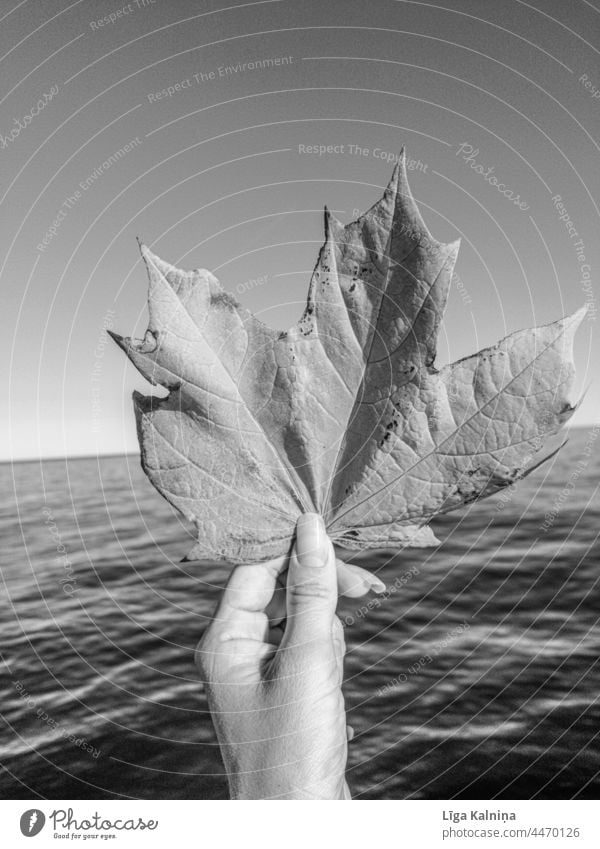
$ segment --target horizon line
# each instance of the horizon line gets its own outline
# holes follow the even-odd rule
[[[19,463],[24,463],[47,462],[62,460],[95,459],[103,459],[107,458],[134,455],[141,456],[141,452],[139,451],[111,451],[104,453],[91,453],[58,455],[52,455],[28,457],[0,459],[0,465]]]
[[[59,455],[51,455],[15,458],[0,458],[0,465],[20,463],[48,462],[58,460],[95,459],[100,459],[123,456],[136,455],[141,456],[141,450],[136,450],[109,451],[104,453],[90,453]],[[567,425],[564,429],[562,428],[553,435],[558,436],[562,430],[566,434],[569,430],[580,429],[589,429],[597,427],[598,423],[588,423]]]

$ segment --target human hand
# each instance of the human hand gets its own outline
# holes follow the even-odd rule
[[[355,566],[337,562],[320,515],[306,513],[298,520],[296,540],[290,557],[235,567],[211,623],[198,646],[197,661],[206,689],[208,700],[229,781],[232,799],[338,799],[351,798],[345,779],[348,733],[341,687],[345,649],[343,627],[335,612],[339,585],[341,593],[356,597],[374,589],[381,592],[385,586],[375,576]]]

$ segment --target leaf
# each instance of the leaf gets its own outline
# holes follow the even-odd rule
[[[441,244],[428,231],[409,191],[403,153],[383,197],[362,217],[344,227],[326,209],[326,238],[311,279],[306,309],[298,323],[283,334],[267,327],[226,293],[209,270],[179,271],[141,246],[149,277],[149,326],[143,341],[113,336],[145,378],[170,390],[166,399],[133,394],[144,470],[157,490],[197,526],[198,542],[187,558],[238,563],[269,559],[289,552],[298,515],[309,510],[321,513],[334,543],[354,549],[430,545],[438,543],[427,523],[435,516],[496,492],[532,471],[531,459],[574,411],[567,398],[573,379],[572,339],[586,309],[551,324],[511,334],[494,346],[438,370],[434,367],[437,341],[459,243]]]

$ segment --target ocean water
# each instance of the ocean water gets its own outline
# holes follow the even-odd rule
[[[355,738],[350,745],[348,780],[355,798],[596,798],[600,789],[600,496],[600,431],[572,429],[568,443],[552,461],[510,490],[433,522],[441,547],[368,556],[363,561],[385,581],[389,591],[377,602],[373,596],[340,604],[348,647],[344,691]],[[227,570],[180,563],[192,544],[191,527],[152,489],[134,455],[98,459],[71,459],[0,466],[3,556],[0,625],[1,679],[0,798],[226,798],[227,787],[205,699],[193,662],[193,653],[227,576]]]

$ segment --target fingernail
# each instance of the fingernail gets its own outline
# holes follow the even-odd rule
[[[325,527],[321,516],[313,513],[300,515],[297,525],[296,548],[297,556],[300,564],[309,568],[326,566],[329,555],[329,547]]]
[[[386,585],[376,576],[372,575],[370,579],[371,583],[371,590],[377,593],[382,593],[386,591]]]

